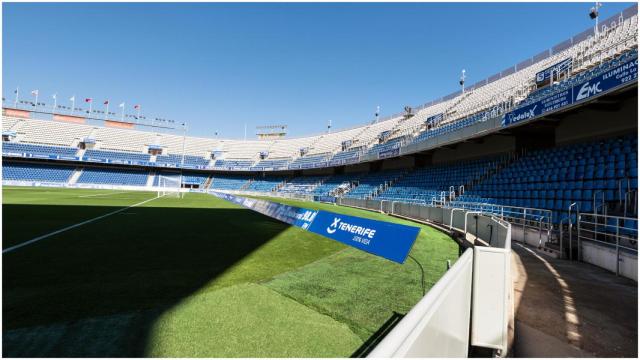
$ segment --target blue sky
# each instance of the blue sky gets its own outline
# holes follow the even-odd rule
[[[141,104],[146,115],[188,122],[190,135],[211,136],[217,131],[225,138],[242,138],[246,122],[250,138],[256,125],[288,123],[290,135],[297,136],[323,132],[330,118],[335,129],[365,123],[373,119],[376,106],[380,104],[382,116],[400,112],[405,105],[418,105],[460,89],[457,83],[462,68],[467,70],[467,83],[472,84],[542,51],[594,25],[587,15],[592,3],[414,3],[396,4],[384,3],[250,4],[196,3],[182,4],[160,3],[64,3],[3,3],[3,94],[11,103],[14,88],[19,85],[24,98],[32,89],[40,89],[40,100],[51,102],[51,94],[57,93],[61,105],[73,94],[78,98],[93,97],[97,109],[105,98],[113,103]],[[606,3],[600,10],[603,19],[628,7],[632,3]]]

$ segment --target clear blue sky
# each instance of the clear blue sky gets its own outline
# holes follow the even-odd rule
[[[357,125],[372,120],[376,105],[380,105],[382,116],[401,111],[404,105],[418,105],[458,90],[460,69],[467,69],[468,84],[472,84],[542,51],[593,25],[587,14],[593,3],[484,4],[480,3],[418,4],[346,4],[332,3],[306,4],[108,3],[87,4],[75,3],[3,3],[3,96],[13,100],[13,91],[17,85],[25,98],[32,89],[40,89],[40,100],[50,103],[54,91],[62,104],[74,93],[79,98],[93,97],[99,109],[104,98],[113,103],[141,104],[147,115],[189,122],[190,135],[211,136],[216,130],[224,138],[242,138],[246,122],[251,136],[256,125],[285,123],[290,126],[290,135],[297,136],[322,132],[330,118],[335,129]],[[627,3],[606,3],[600,11],[603,19],[631,5]]]

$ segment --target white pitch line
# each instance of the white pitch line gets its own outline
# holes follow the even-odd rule
[[[137,206],[144,204],[153,200],[157,199],[157,197],[153,197],[155,198],[148,199],[139,203],[128,206],[108,213],[73,225],[63,228],[41,236],[32,239],[5,249],[1,252],[4,254],[36,242],[52,236],[72,229],[104,218]]]
[[[97,194],[85,195],[77,196],[80,198],[92,197],[101,196],[105,196],[121,194],[133,193],[133,191],[128,191],[130,192],[119,192],[105,193]]]

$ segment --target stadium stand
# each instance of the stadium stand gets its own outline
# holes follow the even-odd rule
[[[500,157],[494,158],[492,157],[478,160],[458,162],[451,164],[445,164],[416,169],[403,177],[376,196],[376,199],[408,202],[427,203],[440,199],[443,193],[447,194],[451,191],[458,191],[460,186],[466,186],[470,185],[472,181],[488,173],[489,169],[495,168],[500,161]]]
[[[335,192],[341,189],[343,193],[349,190],[351,183],[359,178],[359,174],[343,174],[339,175],[334,175],[315,188],[312,193],[313,195],[324,196],[331,196],[339,194]]]
[[[365,174],[360,177],[356,182],[357,186],[344,195],[348,198],[357,198],[366,199],[370,198],[391,185],[395,181],[403,175],[408,170],[400,169],[398,170],[389,170]]]
[[[78,149],[76,148],[55,146],[37,145],[24,143],[6,142],[2,142],[3,150],[3,154],[29,154],[41,157],[48,157],[51,155],[74,157]]]
[[[637,13],[608,24],[597,36],[577,36],[572,38],[569,45],[545,53],[522,65],[518,65],[466,88],[464,93],[458,92],[444,98],[416,108],[409,114],[403,113],[370,124],[325,134],[291,139],[265,140],[221,140],[63,122],[3,117],[3,130],[16,130],[18,142],[24,143],[74,147],[87,136],[96,139],[96,149],[132,153],[145,153],[149,146],[163,148],[158,164],[179,164],[174,156],[183,153],[192,157],[185,164],[207,168],[211,152],[216,151],[223,154],[214,164],[215,168],[245,170],[250,167],[279,168],[285,165],[292,169],[300,169],[326,166],[326,162],[343,163],[365,153],[374,160],[379,152],[427,142],[439,137],[479,123],[560,92],[611,69],[628,60],[637,59]],[[550,85],[539,89],[535,81],[536,73],[568,58],[572,66]],[[268,157],[260,162],[259,152],[268,152]]]
[[[245,190],[247,191],[266,192],[270,192],[275,191],[278,186],[282,184],[288,178],[285,176],[270,176],[262,178],[256,178],[251,181]]]
[[[74,171],[73,167],[51,165],[24,163],[10,163],[4,162],[2,168],[2,176],[3,180],[30,181],[38,181],[60,183],[66,183],[69,179]]]
[[[174,167],[179,167],[183,163],[183,159],[182,155],[176,154],[171,154],[167,155],[158,155],[156,158],[155,163],[159,165],[169,166]],[[202,157],[191,155],[184,155],[184,165],[205,166],[209,165],[209,160]]]
[[[286,168],[288,163],[291,161],[291,158],[271,158],[266,160],[262,160],[255,164],[254,167],[263,168]]]
[[[97,150],[89,149],[85,151],[83,156],[83,160],[88,161],[102,161],[107,160],[114,163],[122,162],[126,163],[131,162],[142,162],[147,163],[150,159],[150,154],[132,153],[111,151],[101,150]]]
[[[246,169],[252,166],[254,162],[253,160],[247,159],[220,159],[215,161],[215,167],[220,168],[227,168],[231,169],[236,168]]]
[[[222,176],[214,175],[211,182],[210,188],[218,190],[242,190],[248,184],[251,179],[247,176]]]
[[[536,150],[522,157],[497,173],[472,188],[456,200],[460,202],[491,203],[523,207],[548,209],[553,211],[553,224],[568,216],[568,210],[571,204],[577,202],[580,211],[589,212],[597,211],[608,202],[621,202],[629,192],[637,192],[637,134],[557,147],[552,149]]]
[[[327,177],[325,176],[306,176],[302,177],[297,177],[287,181],[283,186],[278,189],[278,192],[285,193],[290,193],[305,194],[312,193],[316,187],[320,185]]]
[[[101,168],[84,168],[77,182],[84,184],[98,184],[121,185],[142,186],[146,185],[149,173],[145,171],[129,169]]]

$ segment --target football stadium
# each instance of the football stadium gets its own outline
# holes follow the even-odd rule
[[[2,354],[12,357],[637,357],[638,203],[638,7],[633,4],[607,18],[598,18],[599,3],[589,13],[597,23],[524,60],[472,84],[459,80],[460,90],[391,115],[361,120],[357,126],[297,137],[285,136],[287,125],[262,126],[256,139],[191,136],[187,120],[167,120],[144,115],[137,104],[132,111],[103,111],[97,100],[74,95],[72,105],[21,88],[4,95],[2,114]]]

